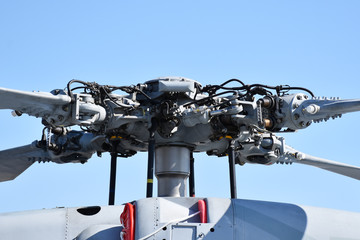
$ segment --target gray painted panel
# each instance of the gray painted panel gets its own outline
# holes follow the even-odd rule
[[[195,240],[197,235],[196,226],[180,226],[174,225],[176,226],[172,226],[172,231],[171,240],[185,240],[183,239],[191,240]]]
[[[310,240],[316,239],[347,240],[360,240],[360,213],[350,212],[330,209],[310,207],[303,207],[308,217],[308,221],[307,228],[305,232],[305,238],[303,239]]]
[[[259,239],[291,239],[293,240],[302,239],[307,225],[307,217],[305,211],[300,207],[296,205],[290,204],[268,202],[244,200],[237,200],[232,200],[235,214],[235,233],[236,239],[258,240]]]
[[[31,211],[14,213],[0,214],[0,240],[32,239],[36,240],[49,239],[56,240],[73,239],[83,232],[83,231],[91,226],[108,224],[109,225],[108,229],[102,229],[102,234],[109,233],[119,232],[119,228],[113,229],[115,226],[120,227],[120,215],[124,207],[122,206],[103,206],[97,214],[87,215],[81,214],[76,210],[80,208],[59,208],[55,209]],[[92,235],[95,235],[94,229],[92,229]]]
[[[77,240],[100,240],[104,239],[109,240],[119,240],[120,232],[121,234],[122,227],[117,225],[94,225],[84,230],[76,239]]]
[[[123,205],[118,206],[103,206],[99,212],[93,215],[85,215],[81,214],[76,210],[79,208],[68,208],[67,225],[67,233],[71,239],[72,239],[79,235],[85,229],[91,226],[98,224],[104,225],[106,224],[111,225],[115,225],[120,226],[120,216],[123,210]]]
[[[0,214],[0,235],[2,240],[34,239],[39,240],[46,240],[50,239],[55,240],[62,240],[66,239],[66,209],[52,209],[50,210],[28,211],[24,212],[4,214]]]
[[[234,239],[234,213],[231,200],[230,199],[206,198],[208,222],[214,225],[211,227],[214,229],[212,233],[211,231],[206,237],[206,239]],[[239,228],[242,223],[238,223]]]

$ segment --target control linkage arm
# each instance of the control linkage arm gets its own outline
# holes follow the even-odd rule
[[[78,131],[70,131],[64,128],[53,129],[54,133],[43,134],[41,141],[35,141],[31,144],[6,150],[0,151],[0,182],[5,181],[12,180],[18,176],[35,162],[53,162],[62,164],[63,163],[84,163],[91,158],[93,154],[99,147],[97,142],[98,138],[94,137],[94,135],[90,133],[86,133]]]
[[[285,144],[285,139],[282,137],[278,137],[271,133],[261,133],[254,136],[255,141],[251,143],[236,143],[240,146],[236,152],[236,162],[241,165],[248,163],[254,163],[267,165],[271,165],[275,163],[280,164],[286,164],[299,163],[317,167],[329,171],[346,176],[359,180],[360,180],[360,167],[350,165],[325,159],[312,156],[301,152]]]
[[[57,89],[52,91],[51,93],[41,92],[31,92],[0,88],[0,109],[14,109],[13,116],[19,116],[25,113],[31,116],[42,118],[47,125],[54,126],[62,126],[83,125],[92,126],[94,127],[103,121],[106,116],[106,110],[101,106],[97,104],[92,96],[88,94],[73,94],[71,97],[62,90]]]

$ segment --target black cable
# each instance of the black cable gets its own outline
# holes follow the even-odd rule
[[[205,101],[210,100],[214,97],[229,93],[230,93],[238,94],[239,93],[233,90],[231,91],[227,91],[212,95],[208,97],[201,99],[193,101],[183,105],[185,107],[186,107],[193,104],[201,102],[207,102]]]
[[[142,94],[144,96],[149,100],[152,100],[150,96],[149,96],[141,90],[137,88],[134,86],[130,87],[124,86],[116,87],[118,86],[108,86],[106,87],[111,88],[110,92],[112,92],[116,90],[121,90],[125,92],[130,94],[131,93],[138,92]]]
[[[137,91],[147,98],[147,99],[151,101],[152,100],[151,97],[146,94],[141,90],[140,89],[136,89],[136,91]]]
[[[80,83],[91,88],[92,88],[92,85],[87,82],[82,81],[80,80],[72,79],[72,80],[68,82],[67,86],[68,94],[71,98],[72,103],[73,102],[75,101],[74,96],[70,87],[72,85],[70,84],[76,83]]]
[[[244,90],[248,90],[248,86],[246,85],[245,85],[241,87],[226,87],[219,85],[214,85],[216,89],[215,91],[219,89],[228,90],[235,90],[239,91]]]
[[[110,86],[106,85],[105,87],[109,88],[110,89],[110,93],[111,92],[118,90],[125,91],[123,92],[129,93],[129,94],[134,92],[134,87],[128,86]]]
[[[101,86],[100,89],[104,91],[102,92],[106,94],[105,95],[109,98],[108,99],[118,106],[121,107],[133,108],[133,106],[129,106],[123,105],[118,104],[114,98],[112,98],[106,90],[104,86]]]
[[[252,89],[253,88],[258,87],[275,90],[279,96],[285,89],[285,91],[296,90],[300,90],[304,91],[308,93],[313,97],[315,96],[309,89],[301,87],[291,87],[287,85],[272,86],[261,84],[256,84],[246,85],[242,82],[239,80],[235,79],[231,79],[220,85],[209,85],[203,88],[203,91],[210,92],[210,93],[215,92],[220,89],[224,90],[228,90],[241,91],[245,90],[248,92],[246,93],[251,93]],[[225,87],[223,86],[232,81],[237,81],[243,85],[240,87]],[[267,93],[272,95],[270,91]]]
[[[238,79],[231,79],[221,84],[220,86],[224,86],[229,83],[232,82],[236,81],[237,82],[244,86],[246,85],[240,80]]]
[[[289,90],[300,90],[308,92],[312,97],[314,97],[316,96],[312,93],[313,92],[308,89],[300,87],[289,87]]]
[[[237,79],[231,79],[219,85],[208,85],[203,88],[203,91],[214,92],[215,92],[220,89],[227,90],[246,90],[246,86],[241,80]],[[241,84],[243,86],[241,87],[223,87],[226,85],[231,82],[237,82]]]
[[[192,99],[196,100],[197,95],[200,91],[201,93],[201,85],[200,84],[196,84],[195,82],[196,91],[194,95],[194,98]]]
[[[86,90],[90,88],[83,86],[80,87],[76,87],[71,89],[71,91],[74,91],[80,89],[84,89],[84,92],[86,92]]]
[[[280,94],[282,90],[300,90],[308,92],[312,97],[315,97],[315,95],[308,89],[301,87],[291,87],[287,85],[271,86],[260,84],[253,84],[249,86],[250,88],[257,87],[261,87],[276,90],[278,94]]]

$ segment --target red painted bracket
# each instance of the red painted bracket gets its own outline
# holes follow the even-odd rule
[[[120,221],[123,226],[122,233],[122,239],[125,240],[134,240],[135,238],[135,206],[129,203],[126,203],[123,211],[121,215],[120,216]]]
[[[201,223],[207,223],[207,211],[206,202],[203,200],[199,200],[198,203],[198,208],[200,212],[200,219]]]

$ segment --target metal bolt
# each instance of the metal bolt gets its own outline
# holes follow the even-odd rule
[[[320,107],[319,106],[315,104],[312,104],[303,109],[303,111],[305,111],[307,113],[312,114],[316,114],[320,109]]]

